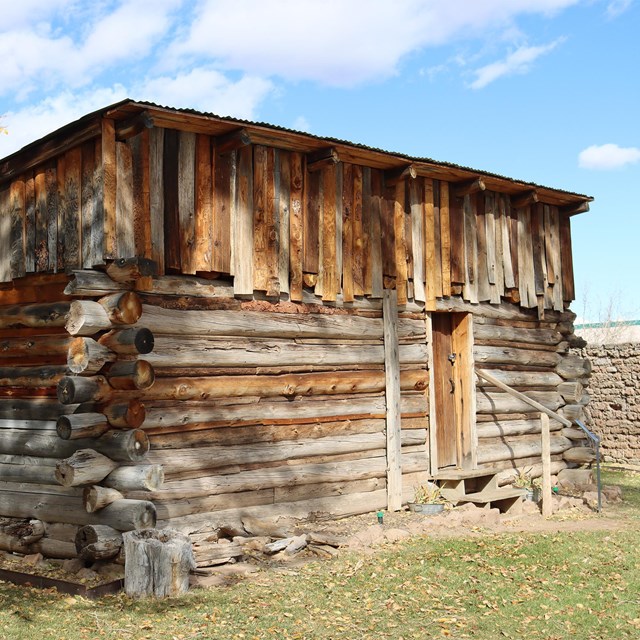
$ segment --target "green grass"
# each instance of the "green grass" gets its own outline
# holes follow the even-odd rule
[[[465,539],[442,539],[418,538],[371,555],[344,555],[335,560],[312,563],[288,574],[271,571],[224,589],[195,590],[182,599],[158,601],[132,601],[122,595],[106,597],[96,602],[0,583],[0,638],[11,640],[129,639],[178,640],[197,638],[210,640],[297,639],[382,639],[472,638],[476,639],[527,638],[534,640],[640,638],[640,527],[615,531],[550,534],[489,535]],[[628,501],[619,513],[636,520],[640,515],[640,476],[607,472],[605,482],[621,484]]]

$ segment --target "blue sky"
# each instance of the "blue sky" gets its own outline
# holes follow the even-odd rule
[[[411,154],[455,163],[595,196],[590,212],[573,219],[577,299],[572,308],[589,321],[640,317],[640,203],[635,191],[640,182],[640,4],[635,0],[22,0],[3,5],[0,33],[0,57],[3,61],[0,109],[8,135],[0,135],[0,157],[86,113],[127,97],[262,121]]]

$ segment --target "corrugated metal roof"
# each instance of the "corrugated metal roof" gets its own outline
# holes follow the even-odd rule
[[[572,196],[581,201],[590,201],[594,198],[583,194],[513,178],[503,175],[449,162],[436,160],[425,156],[413,156],[400,152],[391,151],[342,139],[318,135],[264,122],[254,121],[227,116],[222,116],[209,112],[188,108],[179,108],[162,105],[147,101],[139,101],[128,98],[90,113],[31,143],[10,155],[0,160],[0,173],[3,164],[9,162],[14,158],[28,152],[29,150],[44,144],[51,139],[74,129],[93,118],[97,116],[116,112],[126,106],[153,109],[159,109],[173,113],[213,119],[231,124],[248,127],[258,127],[303,137],[311,140],[320,141],[328,145],[336,144],[405,160],[409,163],[414,162],[430,164],[439,167],[466,172],[531,187],[533,189],[538,188]]]

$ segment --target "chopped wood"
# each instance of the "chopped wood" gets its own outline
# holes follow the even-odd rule
[[[67,365],[71,373],[89,375],[97,373],[103,368],[106,363],[115,361],[117,355],[107,347],[88,337],[77,337],[69,343],[67,355]]]
[[[151,464],[146,465],[122,466],[115,469],[107,476],[103,480],[103,485],[121,491],[156,491],[164,484],[164,471],[162,465]]]
[[[81,559],[88,562],[95,562],[99,560],[109,560],[115,558],[121,551],[123,544],[123,537],[121,532],[107,525],[85,525],[78,530],[75,539],[75,548]]]
[[[118,361],[110,365],[106,371],[106,377],[110,386],[117,390],[142,390],[147,389],[153,385],[155,378],[153,367],[148,361],[139,359],[132,361]]]
[[[117,500],[125,498],[118,490],[112,488],[95,485],[85,487],[83,494],[83,503],[87,512],[92,513],[101,509]]]
[[[71,457],[61,461],[56,466],[55,476],[60,485],[64,487],[70,487],[99,482],[118,466],[115,462],[103,455],[90,449],[82,449],[75,452]]]
[[[64,440],[74,440],[82,438],[91,438],[98,437],[105,433],[109,430],[109,425],[104,414],[98,413],[81,413],[61,416],[57,419],[56,430],[60,438]]]

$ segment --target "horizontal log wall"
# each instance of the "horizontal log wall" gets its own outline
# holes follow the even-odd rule
[[[436,299],[459,293],[469,302],[510,300],[527,308],[562,311],[564,302],[574,298],[570,221],[555,205],[538,202],[535,194],[524,197],[488,191],[480,179],[468,184],[416,176],[415,170],[399,173],[340,161],[336,155],[318,161],[312,155],[255,144],[237,146],[205,134],[153,127],[121,140],[112,120],[104,119],[100,134],[2,185],[0,193],[0,283],[32,273],[53,272],[100,265],[111,258],[137,256],[154,259],[160,273],[215,273],[233,278],[233,294],[250,297],[257,291],[271,298],[285,297],[302,302],[305,291],[328,304],[341,300],[349,304],[362,297],[381,298],[384,288],[397,288],[400,306],[412,299],[434,310]]]
[[[297,308],[295,313],[282,313],[274,303],[260,311],[176,309],[145,304],[140,323],[154,333],[154,351],[146,356],[158,375],[154,385],[139,394],[146,408],[145,430],[152,444],[147,461],[164,466],[166,484],[149,495],[157,507],[159,520],[174,523],[190,522],[194,529],[219,517],[218,512],[233,520],[253,510],[284,514],[316,511],[320,502],[329,514],[356,513],[386,506],[378,503],[386,491],[385,385],[383,327],[380,310],[361,317],[354,312],[327,315],[312,307]],[[401,450],[403,481],[408,486],[425,479],[428,467],[427,438],[427,344],[424,318],[407,316],[398,320],[402,425]],[[127,497],[141,498],[139,492],[126,493]]]
[[[568,351],[573,335],[573,314],[569,312],[548,316],[545,322],[511,310],[511,318],[507,317],[508,307],[503,305],[502,313],[489,317],[479,314],[474,317],[474,356],[476,368],[485,370],[500,381],[570,420],[569,409],[580,405],[573,404],[590,370],[588,361],[577,358]],[[477,440],[478,467],[494,470],[518,469],[527,470],[539,464],[541,452],[541,436],[540,411],[476,376]],[[568,465],[562,456],[571,449],[585,443],[580,431],[568,430],[557,419],[550,421],[551,439],[551,451],[556,471]]]

